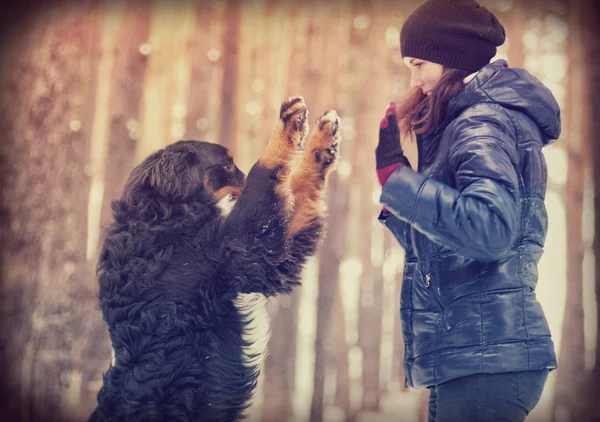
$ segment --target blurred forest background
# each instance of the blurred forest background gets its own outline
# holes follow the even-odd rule
[[[111,356],[110,343],[97,306],[95,268],[103,228],[110,222],[110,201],[116,199],[130,170],[151,152],[179,139],[199,139],[221,143],[234,151],[238,166],[246,173],[265,147],[282,99],[303,94],[313,119],[332,107],[343,117],[342,161],[330,184],[329,234],[318,256],[306,268],[303,285],[292,294],[269,302],[272,327],[270,349],[250,416],[250,421],[425,421],[427,391],[404,389],[403,348],[399,317],[399,296],[404,257],[402,250],[377,221],[379,188],[373,167],[379,122],[389,101],[409,92],[409,76],[399,54],[399,31],[404,20],[420,1],[356,0],[319,2],[275,0],[249,1],[93,1],[12,4],[3,16],[0,84],[0,243],[1,247],[0,350],[4,371],[0,385],[0,412],[4,421],[84,420],[95,406],[95,398]],[[496,14],[507,28],[508,40],[497,54],[513,67],[526,67],[553,91],[562,108],[563,131],[559,141],[547,149],[549,233],[540,268],[538,296],[547,314],[559,356],[559,369],[552,372],[541,402],[528,421],[600,421],[598,309],[600,261],[597,221],[600,183],[600,50],[597,2],[581,0],[485,0],[480,2]]]

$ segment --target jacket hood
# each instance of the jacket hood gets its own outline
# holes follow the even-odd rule
[[[481,103],[496,103],[503,107],[524,113],[536,123],[542,132],[544,145],[550,145],[559,137],[561,130],[560,109],[556,100],[550,90],[545,86],[534,76],[524,69],[516,68],[509,68],[506,61],[498,60],[485,66],[467,83],[462,91],[449,105],[448,114],[454,117],[470,106]]]

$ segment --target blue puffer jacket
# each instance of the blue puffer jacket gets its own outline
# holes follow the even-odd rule
[[[556,358],[547,321],[534,292],[538,278],[537,265],[542,253],[547,230],[547,215],[544,203],[547,173],[542,147],[553,142],[560,135],[560,110],[550,91],[525,70],[509,68],[504,60],[498,60],[482,68],[449,105],[445,120],[438,130],[418,138],[419,160],[418,173],[403,165],[393,172],[383,188],[380,201],[390,213],[382,212],[379,218],[394,234],[406,251],[406,257],[400,307],[405,346],[406,386],[426,387],[471,374],[556,368]]]

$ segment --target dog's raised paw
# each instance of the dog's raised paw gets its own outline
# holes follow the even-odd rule
[[[307,120],[308,115],[308,111],[303,98],[304,97],[298,96],[283,102],[280,109],[280,119],[283,124],[283,131],[287,140],[295,147],[301,149],[303,146],[303,142],[308,131],[309,127]]]
[[[329,110],[322,115],[317,121],[317,129],[311,136],[307,143],[307,149],[313,153],[316,162],[321,165],[323,170],[331,165],[337,158],[339,151],[339,147],[341,140],[340,130],[341,124],[341,119],[335,110]]]
[[[320,131],[324,131],[326,130],[330,132],[329,134],[334,137],[337,135],[340,125],[341,119],[337,114],[336,110],[328,110],[317,120],[318,126]]]

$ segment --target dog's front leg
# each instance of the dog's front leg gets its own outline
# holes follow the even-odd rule
[[[289,258],[280,266],[280,271],[286,274],[292,280],[296,281],[300,276],[303,265],[308,257],[315,254],[320,241],[325,233],[325,221],[327,210],[326,186],[329,174],[335,169],[339,154],[339,145],[341,141],[340,130],[341,120],[334,109],[325,113],[318,119],[317,126],[306,142],[305,150],[301,162],[291,173],[291,190],[294,197],[295,208],[288,230],[288,236],[291,241]]]
[[[288,230],[294,211],[294,197],[291,192],[291,184],[290,175],[292,166],[301,153],[305,136],[308,132],[307,111],[304,101],[300,96],[284,102],[281,106],[279,120],[273,131],[270,141],[263,154],[250,171],[243,192],[238,201],[223,225],[222,236],[223,271],[231,282],[234,291],[243,293],[256,292],[272,295],[291,290],[290,284],[284,274],[280,274],[279,267],[289,252]]]

